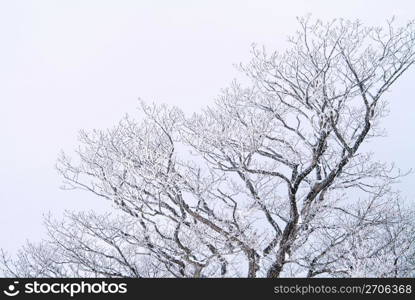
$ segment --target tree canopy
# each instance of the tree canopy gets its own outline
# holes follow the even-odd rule
[[[383,27],[367,27],[357,21],[335,20],[327,23],[300,17],[298,31],[289,38],[289,46],[286,51],[269,53],[264,49],[252,48],[252,61],[240,67],[252,83],[247,87],[235,82],[221,94],[211,106],[189,117],[184,115],[179,108],[141,102],[141,111],[146,116],[138,121],[128,116],[112,129],[80,133],[81,144],[74,159],[62,154],[56,167],[65,180],[66,188],[81,188],[113,202],[114,212],[102,215],[94,213],[68,213],[63,220],[46,219],[49,238],[41,243],[29,243],[13,259],[3,253],[1,266],[6,276],[41,277],[209,277],[405,277],[415,275],[415,236],[414,211],[393,188],[393,183],[403,174],[386,164],[374,159],[372,153],[363,151],[362,145],[383,133],[381,122],[387,111],[388,100],[385,93],[415,62],[415,33],[413,21],[399,28],[392,21]]]

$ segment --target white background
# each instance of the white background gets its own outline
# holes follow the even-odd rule
[[[282,49],[287,36],[296,30],[296,17],[309,13],[324,20],[339,17],[353,19],[358,18],[368,25],[378,25],[395,14],[399,23],[415,17],[415,1],[362,1],[316,1],[310,0],[256,1],[121,1],[86,0],[82,1],[34,1],[0,0],[0,247],[13,253],[26,239],[39,240],[43,235],[42,214],[50,212],[59,216],[64,209],[88,209],[105,210],[110,203],[81,191],[63,191],[58,188],[62,181],[53,167],[60,149],[70,151],[77,147],[77,132],[81,129],[112,127],[126,112],[134,116],[138,96],[146,100],[177,105],[189,113],[211,103],[222,87],[226,87],[238,73],[232,64],[249,61],[251,44],[265,45],[271,49]],[[403,170],[415,166],[414,119],[415,69],[405,75],[388,95],[391,102],[391,113],[384,124],[390,136],[369,145],[382,160],[395,161]],[[415,177],[411,174],[399,186],[403,195],[413,202],[415,194],[413,187]]]

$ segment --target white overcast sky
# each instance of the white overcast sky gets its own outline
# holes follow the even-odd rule
[[[297,29],[295,17],[309,13],[324,20],[339,17],[362,20],[366,24],[380,24],[394,15],[400,23],[415,17],[415,0],[335,1],[330,0],[236,1],[158,1],[90,0],[46,1],[0,0],[0,247],[13,251],[27,239],[36,240],[43,236],[42,215],[50,211],[58,215],[65,209],[103,209],[109,204],[85,192],[59,190],[62,181],[53,167],[60,149],[69,151],[77,147],[77,133],[81,129],[110,127],[126,113],[134,115],[138,97],[148,101],[162,102],[179,106],[187,112],[191,112],[211,103],[222,87],[226,87],[237,74],[233,64],[250,60],[250,46],[253,42],[273,48],[282,46],[287,36]],[[402,169],[415,168],[414,116],[415,70],[411,70],[395,87],[393,92],[388,94],[391,101],[391,114],[384,124],[390,136],[370,145],[380,159],[396,162]],[[415,194],[413,185],[415,176],[410,175],[399,186],[403,195],[413,201]]]

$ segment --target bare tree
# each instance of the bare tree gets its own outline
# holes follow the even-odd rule
[[[252,61],[240,68],[251,80],[252,86],[243,87],[236,83],[224,91],[212,106],[188,119],[178,108],[141,104],[145,116],[139,123],[126,116],[114,129],[80,133],[81,144],[74,162],[63,153],[57,164],[68,188],[82,188],[112,202],[116,209],[112,215],[80,214],[68,213],[63,222],[46,220],[50,238],[38,245],[28,244],[13,260],[3,253],[2,266],[6,275],[21,276],[190,277],[278,277],[285,276],[314,277],[318,276],[349,277],[361,276],[390,277],[413,276],[415,272],[415,228],[413,211],[391,187],[402,174],[391,166],[375,160],[372,153],[363,151],[362,145],[369,140],[383,134],[380,122],[387,112],[386,92],[415,61],[415,34],[413,21],[402,27],[396,27],[390,21],[385,28],[363,26],[358,22],[335,20],[328,23],[301,18],[299,31],[289,38],[290,46],[286,52],[269,54],[254,47]]]

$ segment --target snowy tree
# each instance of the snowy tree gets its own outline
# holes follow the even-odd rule
[[[86,190],[113,203],[115,212],[103,215],[92,213],[69,213],[60,222],[48,217],[46,224],[50,238],[41,243],[25,245],[14,259],[3,253],[1,266],[6,276],[43,277],[270,277],[398,277],[415,275],[415,235],[414,210],[401,199],[392,184],[403,174],[391,166],[375,160],[371,152],[366,152],[361,148],[366,142],[383,134],[382,119],[387,113],[387,91],[415,61],[415,37],[414,22],[398,28],[391,21],[384,27],[365,27],[359,22],[336,20],[326,23],[301,17],[298,32],[289,38],[289,48],[284,52],[267,54],[266,50],[254,48],[252,61],[240,68],[250,78],[251,86],[234,83],[220,95],[213,105],[188,118],[176,107],[140,104],[145,117],[138,121],[126,116],[114,129],[80,133],[81,145],[74,160],[62,153],[57,166],[65,181],[66,188],[78,188]]]

